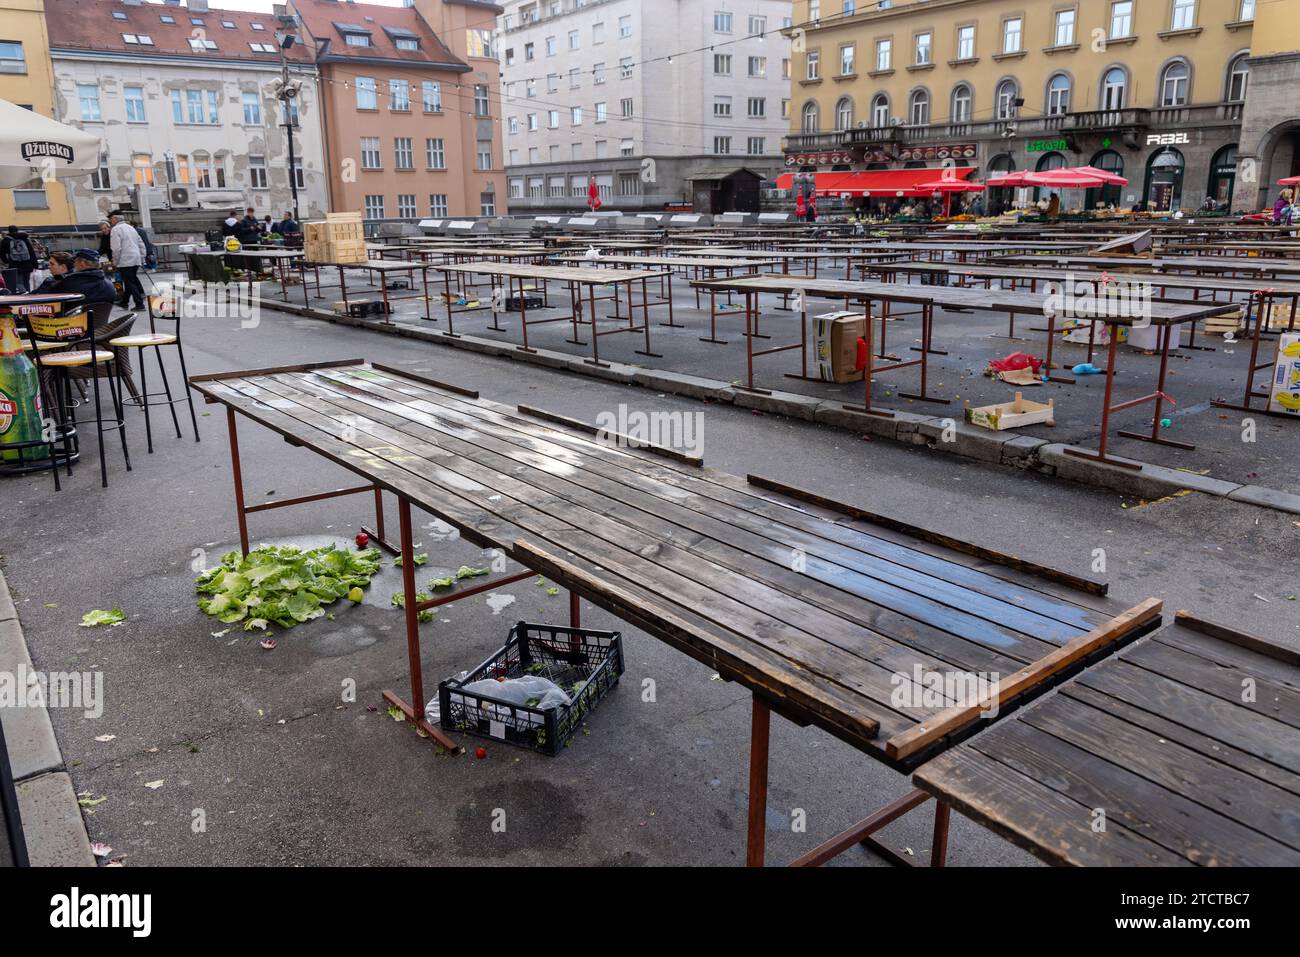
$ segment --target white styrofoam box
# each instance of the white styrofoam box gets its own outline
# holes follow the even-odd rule
[[[1270,389],[1269,411],[1300,417],[1300,333],[1285,333],[1280,335],[1277,342],[1276,361]]]
[[[1127,344],[1132,347],[1146,351],[1158,352],[1160,341],[1161,327],[1153,323],[1144,327],[1138,326],[1130,327],[1127,339]],[[1171,335],[1169,350],[1171,354],[1178,352],[1179,336]]]

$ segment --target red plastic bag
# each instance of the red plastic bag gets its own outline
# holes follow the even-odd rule
[[[1033,373],[1037,374],[1043,364],[1043,360],[1031,355],[1019,352],[1015,352],[1001,359],[991,360],[988,364],[989,374],[1012,371],[1027,368],[1031,369]]]

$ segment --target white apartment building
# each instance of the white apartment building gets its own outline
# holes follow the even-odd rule
[[[779,33],[792,22],[790,0],[532,0],[509,4],[500,21],[505,155],[510,210],[519,213],[584,209],[590,177],[598,183],[603,209],[657,211],[668,205],[692,203],[700,213],[757,208],[759,178],[774,178],[782,167],[781,140],[789,128],[790,41]]]
[[[92,223],[131,198],[131,186],[148,186],[153,209],[208,209],[217,213],[250,207],[277,220],[292,207],[291,175],[297,178],[299,212],[303,219],[321,216],[329,209],[317,73],[310,48],[299,41],[286,52],[291,78],[302,82],[293,104],[295,163],[291,171],[282,106],[275,93],[281,76],[281,55],[275,32],[302,33],[277,15],[208,8],[206,0],[192,0],[185,6],[124,0],[46,0],[55,86],[55,119],[100,134],[104,148],[94,175],[69,182],[78,222]]]

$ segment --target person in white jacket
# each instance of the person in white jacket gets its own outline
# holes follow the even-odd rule
[[[144,309],[144,291],[138,275],[139,268],[146,262],[147,248],[135,228],[119,212],[115,211],[110,215],[111,229],[109,235],[113,264],[121,276],[123,288],[121,306],[137,310]]]

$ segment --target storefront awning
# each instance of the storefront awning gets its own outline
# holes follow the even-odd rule
[[[886,197],[907,196],[928,196],[933,194],[933,188],[924,188],[925,184],[947,179],[965,179],[974,171],[974,167],[943,167],[893,170],[876,170],[798,174],[802,177],[815,176],[815,191],[820,197],[841,195]],[[778,177],[777,186],[781,189],[792,189],[795,174],[787,173]]]

